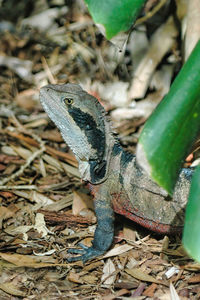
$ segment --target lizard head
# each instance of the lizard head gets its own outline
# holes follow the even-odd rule
[[[111,134],[109,122],[106,120],[105,111],[96,98],[86,92],[77,84],[72,84],[56,85],[46,85],[40,89],[40,100],[46,112],[59,129],[65,141],[74,153],[79,163],[79,170],[83,179],[95,184],[99,183],[105,180],[107,176],[108,167],[110,159],[111,150],[114,143],[114,139]]]

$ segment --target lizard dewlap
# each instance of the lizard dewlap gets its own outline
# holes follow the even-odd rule
[[[40,100],[45,110],[51,119],[59,129],[65,141],[75,154],[79,164],[79,170],[83,180],[90,182],[94,196],[95,210],[97,218],[97,224],[92,247],[88,247],[81,245],[82,249],[70,249],[69,252],[75,254],[80,254],[80,256],[70,258],[69,261],[81,260],[84,262],[105,253],[109,248],[112,243],[114,235],[114,211],[121,214],[145,227],[157,232],[163,233],[167,233],[179,231],[182,227],[184,222],[184,214],[188,196],[191,178],[193,171],[190,169],[182,169],[174,193],[173,198],[170,198],[166,192],[150,179],[142,169],[137,164],[135,156],[123,150],[112,134],[109,122],[105,115],[105,111],[97,99],[89,94],[76,84],[52,85],[51,84],[41,88],[40,93]]]

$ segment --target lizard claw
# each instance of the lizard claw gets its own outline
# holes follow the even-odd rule
[[[100,250],[96,249],[92,246],[93,247],[88,247],[84,245],[81,243],[77,244],[83,249],[68,249],[68,251],[66,252],[73,254],[81,254],[80,256],[67,258],[68,262],[73,262],[81,260],[84,263],[88,260],[96,257],[102,254],[104,254],[105,251]]]

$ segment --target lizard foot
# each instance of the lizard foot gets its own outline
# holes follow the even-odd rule
[[[88,260],[96,257],[105,253],[105,251],[96,249],[92,246],[93,247],[88,247],[84,245],[81,243],[77,244],[83,249],[68,249],[68,253],[75,254],[81,254],[80,256],[67,258],[68,262],[73,262],[81,260],[84,263]]]
[[[95,211],[97,216],[98,224],[95,231],[94,236],[91,247],[88,247],[80,243],[79,242],[79,246],[83,249],[70,249],[69,248],[68,253],[76,254],[80,254],[80,256],[73,257],[69,258],[68,259],[69,262],[72,262],[80,260],[84,263],[88,260],[99,256],[103,254],[108,250],[112,243],[114,234],[114,229],[113,220],[112,209],[107,206],[104,205],[107,205],[104,201],[98,200],[98,207],[96,203],[96,207]]]

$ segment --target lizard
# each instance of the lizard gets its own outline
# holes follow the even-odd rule
[[[99,256],[105,253],[111,246],[114,236],[114,212],[121,214],[128,218],[153,231],[163,234],[180,231],[184,222],[184,213],[190,186],[191,179],[193,171],[191,168],[183,168],[180,173],[174,191],[173,197],[170,197],[167,192],[150,179],[149,177],[138,164],[134,155],[124,150],[112,132],[111,125],[105,110],[96,98],[85,91],[77,84],[68,83],[60,85],[56,84],[50,84],[45,86],[40,89],[40,100],[43,107],[50,118],[59,129],[64,140],[72,150],[78,162],[80,174],[83,180],[89,183],[91,192],[94,196],[94,206],[97,219],[97,224],[91,248],[79,243],[81,249],[69,249],[68,252],[74,254],[80,254],[67,259],[70,262],[81,260],[85,262],[88,260]]]

